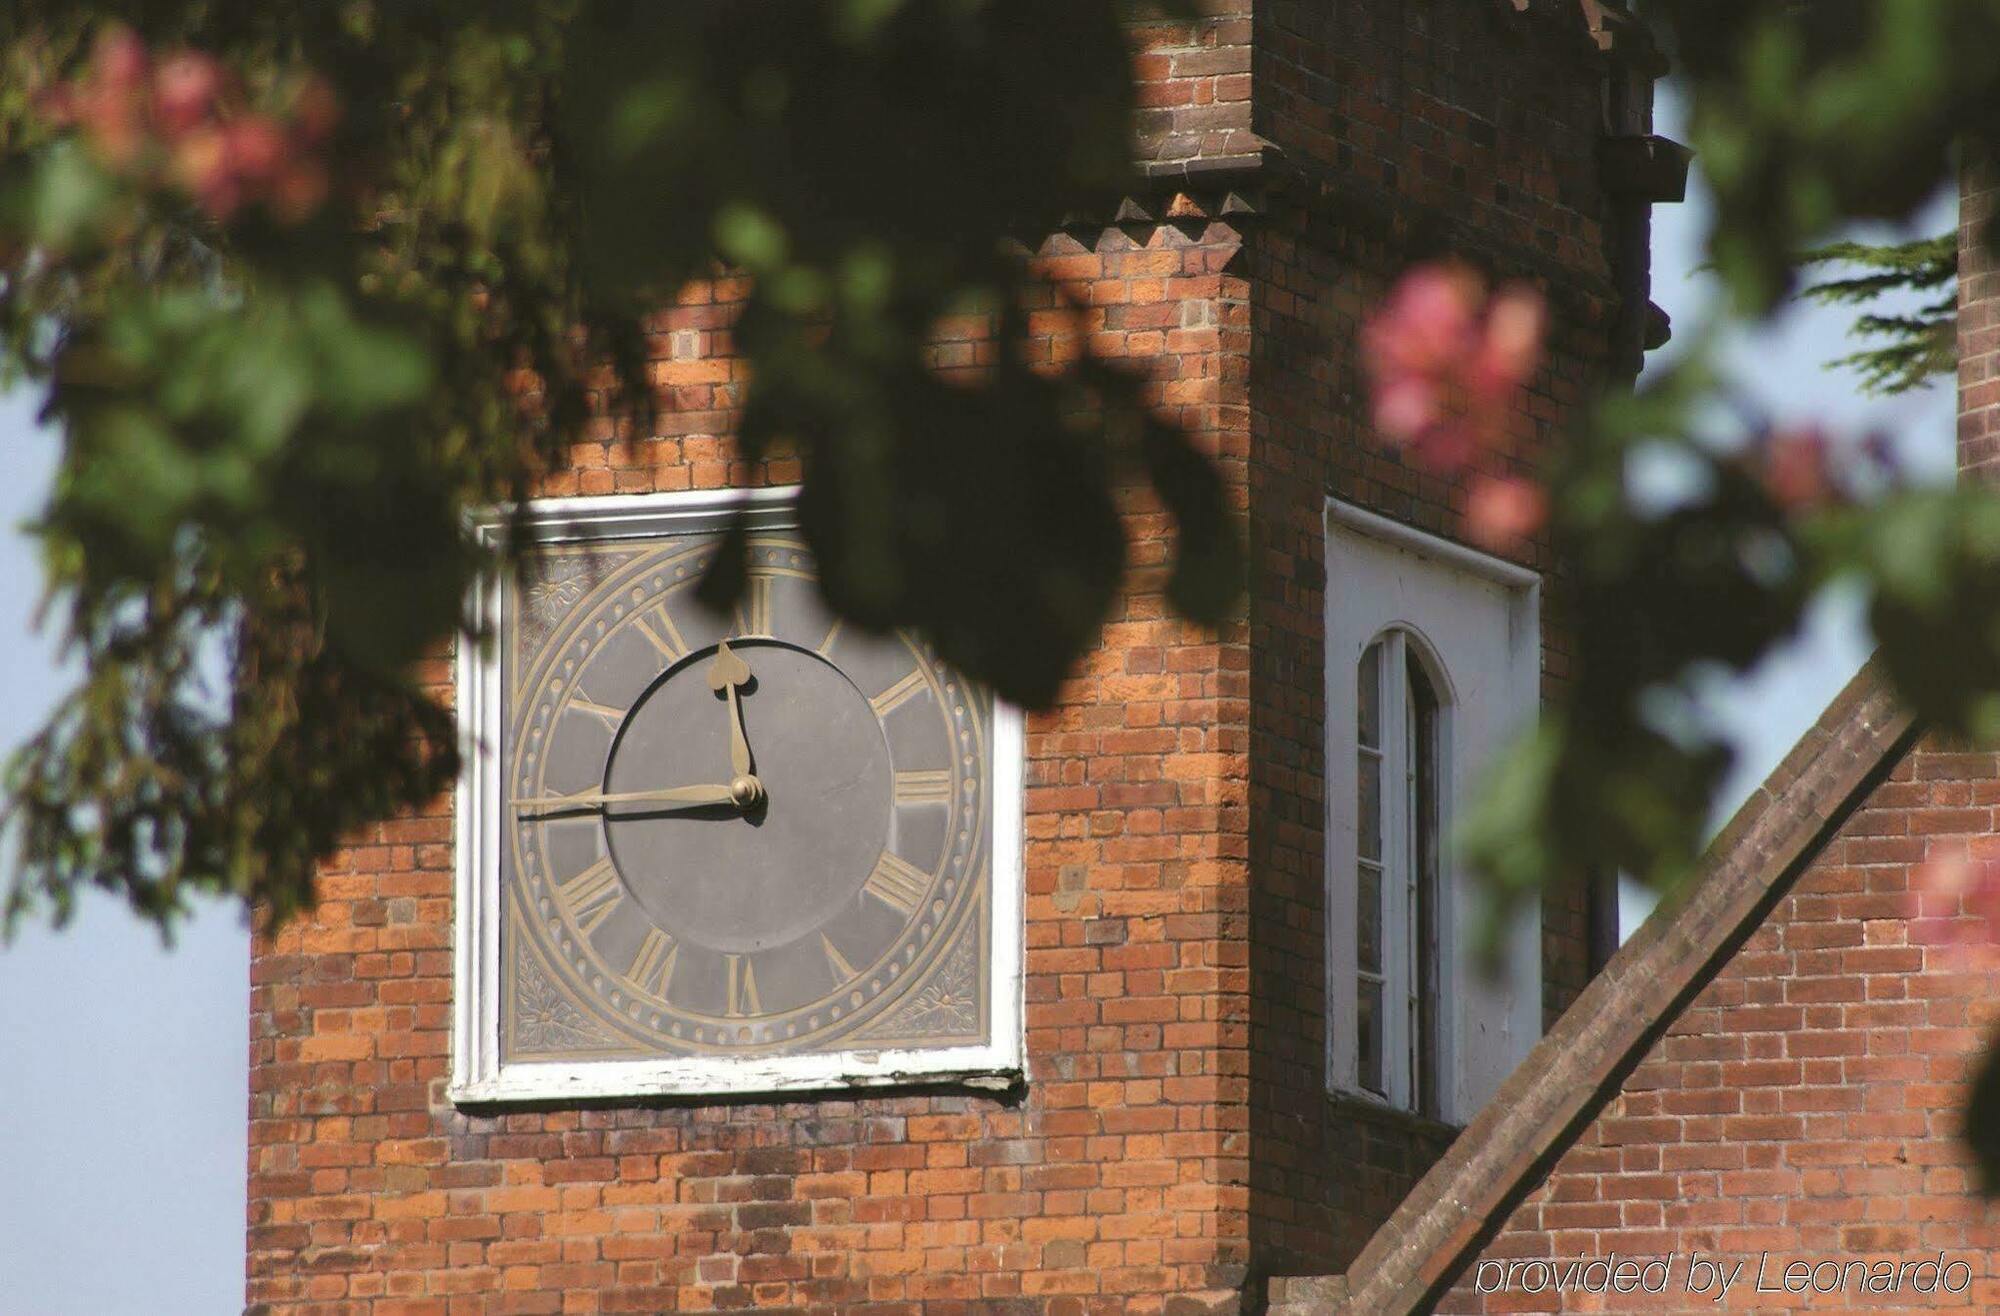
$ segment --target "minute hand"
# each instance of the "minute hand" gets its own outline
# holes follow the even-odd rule
[[[709,683],[712,690],[725,695],[728,708],[732,771],[739,779],[751,776],[754,766],[744,727],[738,687],[746,684],[754,678],[747,662],[724,641],[719,643],[709,673]]]
[[[549,812],[595,809],[615,804],[647,802],[692,805],[734,804],[735,800],[729,785],[700,785],[643,791],[607,793],[600,791],[586,791],[575,794],[514,799],[512,803],[516,809]]]

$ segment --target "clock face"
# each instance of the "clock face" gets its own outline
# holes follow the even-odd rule
[[[751,538],[749,587],[732,616],[712,615],[692,595],[719,537],[683,535],[544,548],[502,610],[504,939],[502,1048],[511,1060],[781,1054],[974,1044],[984,1039],[992,698],[944,666],[912,635],[869,635],[834,618],[820,600],[808,552],[794,534],[773,531]]]

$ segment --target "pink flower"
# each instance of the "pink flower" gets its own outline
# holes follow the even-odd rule
[[[1462,418],[1453,417],[1440,420],[1428,426],[1411,441],[1408,450],[1419,465],[1430,471],[1449,474],[1460,471],[1476,457],[1481,445],[1481,436],[1476,427]]]
[[[1789,512],[1807,510],[1833,500],[1838,494],[1831,468],[1832,448],[1826,432],[1815,426],[1778,429],[1763,440],[1763,484],[1779,506]]]
[[[104,29],[98,37],[88,75],[69,101],[75,120],[83,126],[95,151],[106,161],[123,168],[137,158],[145,143],[144,103],[151,62],[142,41],[129,28],[117,25]]]
[[[1955,941],[1991,945],[2000,942],[2000,858],[1974,852],[1972,847],[1961,844],[1934,846],[1925,859],[1910,875],[1909,884],[1914,916],[1924,920],[1951,920]],[[1962,921],[1968,917],[1979,920],[1983,927],[1969,927]]]
[[[270,181],[284,162],[288,147],[285,137],[275,120],[266,115],[250,114],[236,119],[225,128],[224,146],[229,168],[245,184],[261,185]]]
[[[92,80],[103,90],[129,95],[138,92],[150,73],[150,57],[143,42],[131,29],[122,25],[112,25],[100,34],[93,53]]]
[[[186,50],[171,57],[162,63],[154,80],[153,93],[153,113],[156,124],[170,137],[177,137],[207,120],[224,88],[225,80],[220,64],[209,55]]]
[[[1517,476],[1499,477],[1479,476],[1469,491],[1465,515],[1466,534],[1478,545],[1494,552],[1516,551],[1545,525],[1548,510],[1546,494],[1536,482]]]
[[[177,187],[217,221],[227,221],[246,205],[260,204],[279,221],[296,224],[320,208],[329,192],[329,168],[314,148],[328,137],[339,117],[339,103],[329,83],[310,74],[296,80],[284,115],[242,111],[227,70],[212,55],[183,50],[155,65],[145,46],[129,28],[113,25],[100,34],[90,68],[83,78],[42,91],[36,98],[37,111],[57,126],[79,128],[98,158],[142,188]]]
[[[1363,328],[1360,348],[1370,377],[1373,421],[1385,437],[1426,468],[1449,474],[1462,469],[1485,450],[1500,448],[1506,439],[1509,404],[1517,390],[1531,378],[1540,357],[1547,316],[1540,294],[1522,284],[1507,285],[1489,299],[1484,282],[1467,268],[1452,263],[1421,266],[1406,274]]]
[[[185,133],[176,145],[172,165],[177,180],[203,210],[218,220],[227,219],[242,203],[242,190],[230,165],[224,135],[217,127],[205,127]]]
[[[1381,311],[1364,329],[1363,345],[1377,376],[1412,374],[1443,375],[1472,351],[1476,342],[1475,311],[1484,293],[1475,276],[1456,265],[1427,265],[1412,270],[1395,286]]]
[[[1546,308],[1540,295],[1522,285],[1511,285],[1498,291],[1488,309],[1484,333],[1469,369],[1470,386],[1479,396],[1494,402],[1503,402],[1518,388],[1528,383],[1539,363],[1546,326]]]
[[[1437,422],[1440,417],[1440,400],[1436,390],[1429,381],[1415,375],[1402,375],[1385,380],[1376,390],[1374,400],[1374,418],[1376,426],[1392,439],[1402,442],[1413,440],[1423,431]]]

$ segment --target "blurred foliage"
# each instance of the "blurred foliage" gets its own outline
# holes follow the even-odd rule
[[[2000,736],[2000,622],[1993,622],[2000,509],[1984,490],[1917,488],[1896,469],[1879,437],[1802,433],[1746,404],[1714,357],[1709,325],[1683,362],[1632,397],[1611,396],[1565,431],[1545,467],[1556,556],[1573,572],[1576,676],[1563,708],[1545,721],[1472,817],[1465,836],[1471,858],[1505,901],[1520,901],[1545,884],[1619,871],[1665,886],[1690,869],[1732,755],[1700,710],[1699,689],[1716,672],[1744,672],[1796,631],[1812,596],[1837,579],[1867,592],[1885,669],[1930,727],[1947,736]],[[1914,315],[1865,315],[1856,328],[1889,340],[1850,359],[1876,388],[1899,391],[1951,367],[1956,234],[1889,248],[1837,241],[1840,228],[1866,219],[1907,222],[1956,177],[1961,158],[1989,158],[2000,102],[2000,67],[1977,55],[2000,36],[2000,0],[1825,0],[1773,5],[1716,5],[1703,0],[1653,0],[1641,7],[1692,96],[1691,143],[1717,199],[1707,249],[1739,319],[1775,316],[1801,288],[1801,269],[1846,261],[1863,269],[1803,289],[1814,300],[1862,307],[1904,289],[1930,297]],[[1667,458],[1691,493],[1661,509],[1635,493],[1634,465]]]
[[[1709,0],[1647,0],[1641,11],[1659,26],[1692,95],[1691,142],[1717,198],[1709,252],[1745,313],[1768,314],[1797,280],[1793,254],[1827,239],[1839,225],[1861,219],[1907,220],[1943,188],[1953,186],[1961,153],[1990,154],[2000,98],[2000,65],[1980,55],[2000,41],[2000,0],[1809,0],[1778,4],[1716,4]]]
[[[1713,673],[1744,672],[1797,631],[1810,598],[1836,580],[1866,594],[1881,668],[1930,733],[1959,742],[2000,743],[2000,502],[1985,485],[1923,487],[1903,475],[1880,436],[1837,436],[1760,414],[1729,384],[1706,327],[1686,361],[1632,397],[1608,397],[1557,442],[1546,468],[1555,555],[1573,572],[1575,679],[1563,702],[1497,775],[1462,837],[1503,910],[1552,883],[1619,871],[1667,887],[1692,869],[1732,753],[1698,697]],[[1905,391],[1954,365],[1956,234],[1882,248],[1838,240],[1858,221],[1911,222],[1968,161],[1991,162],[2000,115],[2000,0],[1802,0],[1780,4],[1718,4],[1710,0],[1651,0],[1639,7],[1675,60],[1692,100],[1691,144],[1717,198],[1707,253],[1730,293],[1728,316],[1753,321],[1781,313],[1793,296],[1866,308],[1886,294],[1913,292],[1924,298],[1913,313],[1865,312],[1856,329],[1881,342],[1847,358],[1874,391]],[[1990,1053],[1971,1098],[1967,1124],[1989,1191],[2000,1189],[2000,1061]],[[1641,496],[1632,472],[1643,461],[1673,465],[1686,492],[1665,502]],[[1860,273],[1809,284],[1806,271],[1834,263],[1860,265]]]
[[[1928,238],[1893,244],[1837,242],[1814,247],[1801,256],[1802,265],[1859,267],[1860,272],[1820,280],[1800,288],[1800,297],[1822,305],[1868,308],[1903,293],[1926,299],[1904,310],[1864,309],[1854,322],[1853,335],[1882,341],[1828,363],[1832,366],[1852,368],[1861,375],[1864,390],[1881,396],[1908,392],[1955,370],[1957,355],[1956,332],[1958,235],[1955,230]]]
[[[1692,410],[1721,387],[1699,350],[1633,396],[1608,397],[1553,456],[1550,535],[1569,568],[1576,676],[1568,708],[1544,719],[1474,812],[1462,838],[1507,905],[1530,897],[1549,881],[1614,870],[1664,887],[1686,870],[1703,840],[1707,815],[1731,756],[1725,743],[1693,713],[1698,682],[1718,667],[1742,671],[1796,629],[1815,584],[1791,517],[1761,477],[1760,453],[1710,443],[1692,432]],[[1655,460],[1670,454],[1695,494],[1661,510],[1641,510],[1630,496],[1631,466],[1643,449]],[[1499,924],[1487,934],[1496,950]]]
[[[1185,436],[1150,415],[1141,378],[1110,361],[1031,362],[1023,349],[1028,312],[1068,303],[1031,277],[1009,238],[1112,209],[1129,188],[1134,89],[1115,0],[678,0],[510,0],[252,5],[239,0],[17,0],[0,13],[0,367],[46,392],[65,444],[55,492],[39,522],[54,610],[82,675],[78,687],[9,767],[7,823],[23,854],[6,919],[46,902],[61,919],[81,885],[109,887],[167,927],[194,891],[230,892],[283,916],[311,902],[313,866],[358,826],[433,800],[457,772],[451,717],[421,684],[488,560],[463,531],[467,508],[520,498],[580,435],[649,425],[648,319],[689,282],[726,268],[748,278],[734,340],[749,366],[736,442],[748,456],[795,451],[805,468],[802,516],[834,607],[866,627],[917,626],[960,666],[1023,703],[1044,703],[1102,624],[1125,565],[1116,489],[1147,482],[1180,527],[1168,592],[1185,614],[1214,623],[1233,606],[1244,566],[1215,471]],[[1547,457],[1548,533],[1565,568],[1575,679],[1467,827],[1468,853],[1506,898],[1609,870],[1667,883],[1690,868],[1730,754],[1696,706],[1711,673],[1746,670],[1797,629],[1810,598],[1837,579],[1868,591],[1887,673],[1931,729],[1945,736],[2000,738],[2000,507],[1984,490],[1914,487],[1873,444],[1788,428],[1751,413],[1701,350],[1645,388],[1578,418]],[[2000,109],[2000,0],[1650,0],[1643,8],[1689,83],[1693,144],[1718,200],[1708,249],[1741,318],[1778,314],[1810,265],[1857,262],[1864,272],[1807,286],[1804,296],[1858,306],[1899,288],[1941,298],[1953,265],[1950,239],[1879,250],[1831,243],[1854,220],[1908,221],[1971,158],[1990,158]],[[1907,388],[1947,365],[1951,306],[1940,299],[1859,326],[1887,342],[1850,357],[1873,388]],[[926,363],[941,318],[988,316],[998,351],[989,369],[943,377]],[[1634,465],[1666,455],[1689,478],[1666,506],[1634,496]],[[725,554],[703,591],[720,604],[742,587],[741,557]],[[1989,1078],[1974,1130],[2000,1128]]]
[[[750,367],[738,444],[750,456],[791,449],[804,457],[804,520],[834,606],[861,625],[924,629],[946,657],[1020,702],[1046,703],[1106,615],[1126,562],[1115,487],[1150,482],[1181,528],[1168,592],[1188,616],[1218,622],[1241,588],[1240,538],[1209,460],[1145,409],[1142,376],[1094,357],[1030,370],[1023,350],[1027,308],[1065,304],[1029,274],[1009,236],[1111,208],[1130,189],[1133,98],[1119,8],[1109,0],[839,0],[791,5],[550,0],[266,6],[227,0],[21,1],[0,12],[0,356],[7,382],[41,387],[64,444],[55,492],[36,526],[78,686],[9,767],[7,824],[22,853],[5,920],[44,903],[63,919],[81,885],[107,887],[168,928],[192,891],[231,892],[283,916],[311,902],[313,867],[358,826],[434,800],[457,772],[451,717],[422,686],[423,661],[444,651],[476,572],[497,568],[464,533],[467,508],[520,498],[590,425],[649,423],[648,317],[690,281],[728,268],[751,277],[735,340]],[[991,316],[999,363],[945,380],[924,364],[941,316]],[[719,604],[742,586],[741,560],[726,556],[704,589]]]

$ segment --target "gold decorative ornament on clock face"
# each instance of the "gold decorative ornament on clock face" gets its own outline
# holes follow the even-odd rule
[[[755,495],[746,592],[731,615],[714,615],[693,597],[740,495],[570,501],[533,508],[542,535],[521,578],[498,586],[495,651],[470,669],[473,720],[490,727],[461,796],[461,903],[461,987],[479,1006],[462,1001],[454,1083],[461,1099],[834,1086],[917,1077],[1005,1078],[1018,1063],[1018,894],[996,889],[996,849],[1011,874],[1018,849],[1018,728],[986,691],[955,674],[914,634],[868,635],[828,612],[782,493]]]

